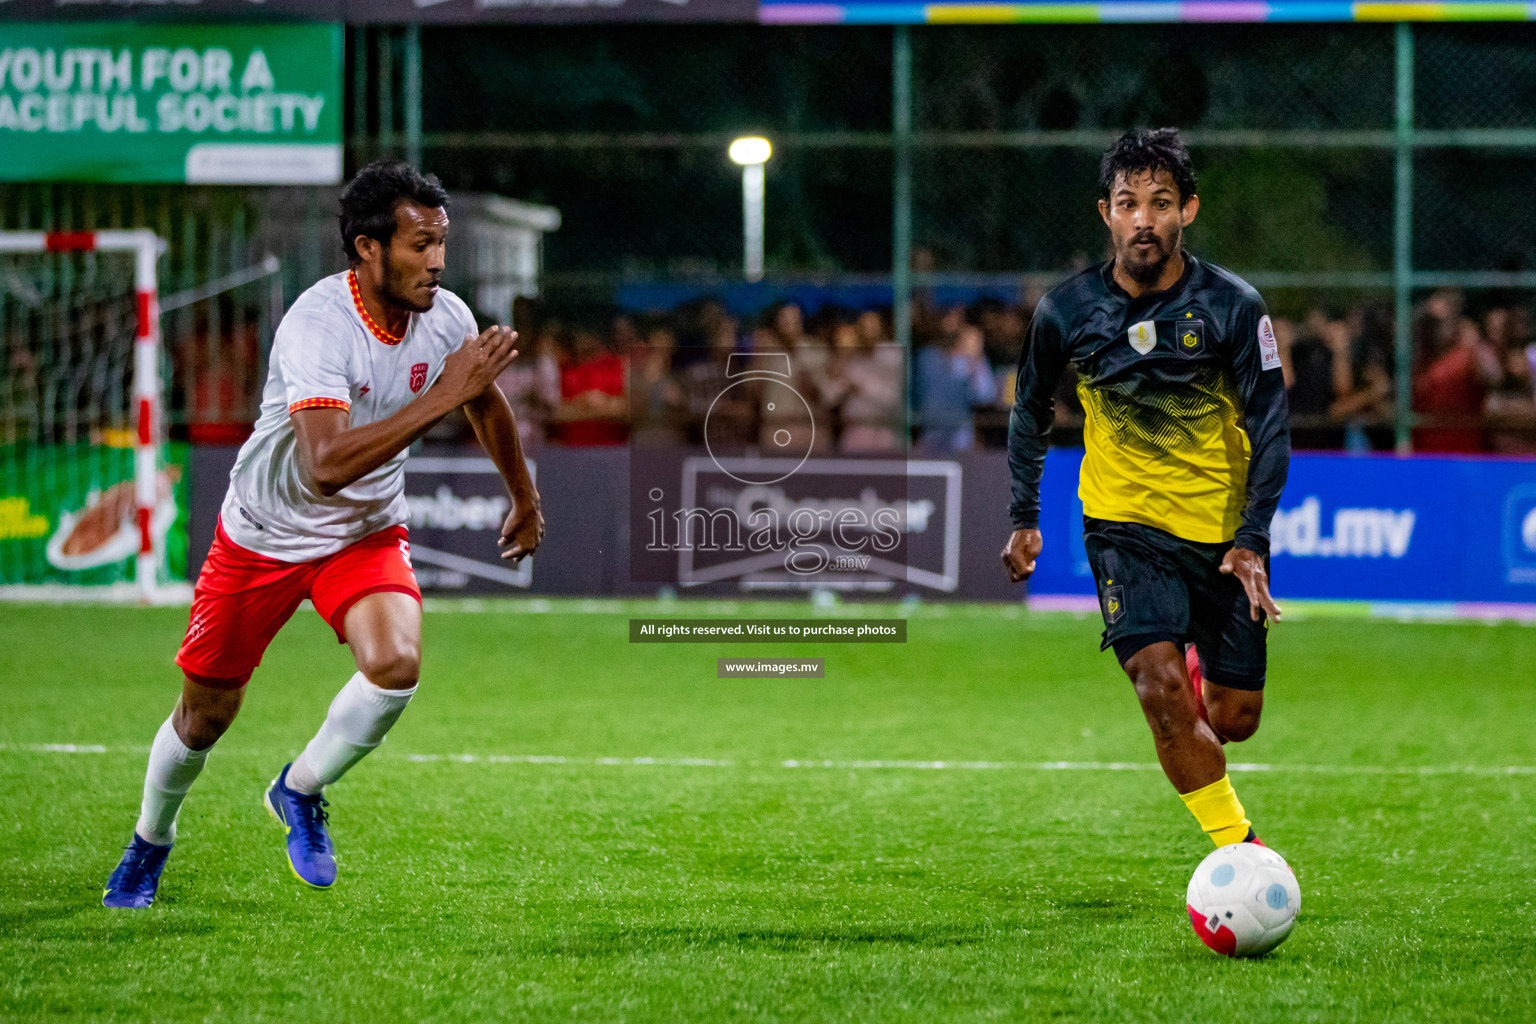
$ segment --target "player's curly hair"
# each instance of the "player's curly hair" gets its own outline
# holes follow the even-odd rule
[[[1181,205],[1196,194],[1197,184],[1189,153],[1176,128],[1138,129],[1125,131],[1102,155],[1099,182],[1102,198],[1109,199],[1119,175],[1162,170],[1169,174],[1178,190]]]
[[[351,265],[362,262],[354,243],[359,236],[367,236],[388,247],[396,228],[396,209],[400,202],[408,200],[429,208],[442,209],[448,206],[449,198],[439,179],[433,174],[423,175],[409,164],[401,161],[379,160],[361,169],[341,194],[339,218],[343,249]]]

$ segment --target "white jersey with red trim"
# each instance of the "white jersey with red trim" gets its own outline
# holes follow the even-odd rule
[[[445,357],[479,332],[466,303],[446,290],[440,290],[431,311],[413,315],[403,338],[393,338],[368,316],[350,271],[322,279],[298,298],[280,323],[269,359],[269,373],[255,430],[239,452],[220,515],[227,536],[241,547],[282,561],[299,562],[327,556],[376,531],[407,522],[403,475],[406,451],[328,498],[306,485],[299,468],[292,414],[304,408],[330,407],[348,410],[353,428],[388,418],[424,393],[441,373]]]

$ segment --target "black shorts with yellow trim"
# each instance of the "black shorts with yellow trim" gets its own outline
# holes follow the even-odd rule
[[[1152,641],[1195,642],[1205,678],[1222,686],[1259,691],[1265,686],[1268,624],[1261,611],[1260,621],[1252,621],[1245,589],[1235,576],[1220,573],[1220,565],[1231,543],[1203,543],[1186,540],[1151,526],[1084,517],[1084,536],[1088,559],[1094,575],[1105,626],[1101,650],[1114,647],[1121,662]]]

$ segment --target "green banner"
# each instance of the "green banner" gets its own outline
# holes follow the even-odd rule
[[[95,445],[0,445],[0,584],[60,583],[98,585],[132,581],[139,544],[134,495],[134,449]],[[161,566],[161,582],[186,578],[189,483],[187,444],[175,443],[162,446],[161,468],[157,479],[157,500],[151,522],[165,556]]]
[[[0,23],[0,181],[174,182],[240,184],[332,184],[342,179],[342,28],[338,25],[207,25],[102,23]]]

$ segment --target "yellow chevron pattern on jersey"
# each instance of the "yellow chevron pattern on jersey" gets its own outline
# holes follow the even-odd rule
[[[1079,494],[1086,516],[1148,525],[1188,540],[1209,543],[1231,541],[1239,525],[1246,492],[1249,449],[1236,390],[1227,371],[1214,366],[1202,366],[1184,381],[1136,373],[1112,382],[1091,382],[1080,376],[1076,389],[1085,410],[1084,444],[1086,451],[1081,470]]]

